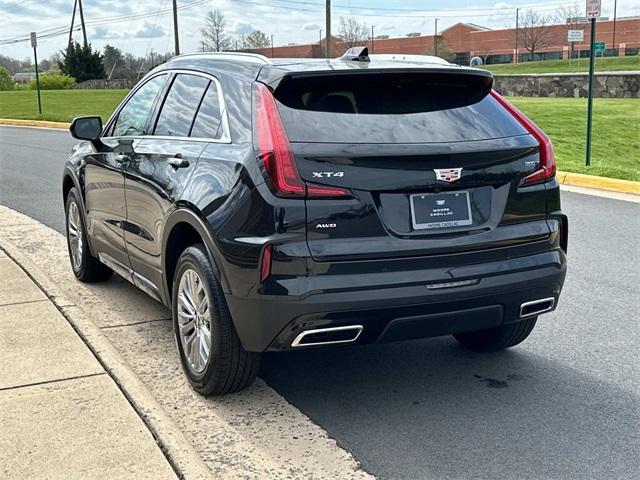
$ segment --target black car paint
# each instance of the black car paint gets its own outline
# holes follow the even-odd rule
[[[394,145],[292,143],[302,177],[307,178],[316,165],[360,166],[347,187],[354,195],[349,199],[296,200],[276,197],[269,191],[253,150],[251,123],[251,82],[259,77],[274,85],[287,73],[326,68],[326,64],[278,65],[268,68],[256,63],[218,61],[212,58],[186,56],[174,59],[151,73],[178,70],[201,72],[217,77],[226,98],[230,143],[177,142],[146,137],[129,142],[107,138],[99,151],[89,143],[79,144],[65,168],[64,191],[75,185],[84,197],[91,253],[105,252],[131,270],[125,276],[166,305],[170,305],[172,274],[167,247],[173,245],[177,226],[188,225],[202,238],[218,271],[233,320],[244,348],[251,351],[288,349],[294,337],[305,328],[351,324],[356,319],[366,325],[359,342],[375,342],[394,320],[426,321],[442,313],[502,304],[506,321],[517,319],[517,309],[522,302],[560,294],[566,267],[566,245],[561,245],[561,226],[567,223],[561,211],[557,180],[522,188],[518,180],[531,169],[523,161],[537,156],[536,142],[527,134],[496,140],[456,144]],[[468,188],[480,198],[489,198],[505,210],[475,211],[473,226],[444,232],[409,231],[405,209],[409,193]],[[465,168],[463,177],[453,185],[435,181],[433,168],[454,166],[472,151],[476,164]],[[245,238],[267,238],[274,249],[271,276],[262,284],[258,279],[264,245],[245,242]],[[438,291],[427,291],[425,284],[464,278],[479,278],[481,284]],[[381,175],[374,159],[390,155],[398,158],[394,168]],[[175,170],[165,160],[180,153],[190,165]],[[313,225],[338,222],[342,227],[320,232]],[[341,186],[341,177],[323,179],[321,184]],[[116,158],[122,151],[128,158],[122,169]],[[442,334],[440,321],[437,328],[421,334]],[[412,334],[393,335],[393,339],[411,338]]]

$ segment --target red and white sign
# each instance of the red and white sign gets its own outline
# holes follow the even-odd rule
[[[36,32],[31,32],[30,35],[31,44],[32,48],[36,48],[37,46],[37,36]]]
[[[597,18],[601,16],[601,0],[586,0],[586,14],[587,18],[591,19],[593,18]]]

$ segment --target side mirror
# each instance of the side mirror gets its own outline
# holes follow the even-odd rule
[[[70,126],[70,132],[73,138],[90,141],[97,147],[102,143],[100,140],[100,136],[102,132],[102,121],[100,116],[86,116],[84,117],[75,117]]]

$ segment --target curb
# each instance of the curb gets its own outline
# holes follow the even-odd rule
[[[63,129],[67,129],[70,127],[70,123],[49,121],[31,120],[9,119],[4,119],[0,118],[0,125],[11,126],[35,127],[46,128]]]
[[[209,480],[214,478],[213,474],[177,426],[154,397],[92,320],[83,312],[76,310],[70,315],[64,298],[53,296],[51,292],[33,272],[37,272],[38,268],[33,261],[10,244],[4,243],[0,248],[6,255],[18,265],[46,296],[53,305],[68,322],[112,379],[148,429],[176,474],[181,479]]]
[[[566,185],[590,188],[602,190],[640,195],[640,182],[583,174],[559,171],[555,174],[560,184]]]
[[[560,184],[591,188],[610,191],[640,195],[640,182],[631,181],[591,175],[559,171],[556,175]],[[49,128],[62,129],[69,129],[70,123],[30,120],[0,119],[0,125]]]

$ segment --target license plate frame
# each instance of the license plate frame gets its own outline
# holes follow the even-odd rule
[[[455,190],[457,191],[434,193],[420,193],[410,195],[410,205],[412,225],[414,230],[453,228],[472,225],[471,204],[469,191],[463,190]],[[443,202],[443,207],[437,213],[435,210],[438,205],[431,206],[429,215],[437,214],[433,222],[428,222],[422,221],[423,214],[418,219],[417,210],[424,207],[416,206],[416,199],[424,201],[428,199],[435,199],[435,201],[444,200],[449,197],[454,197],[459,204],[458,197],[464,196],[466,200],[462,205],[466,205],[466,215],[462,216],[459,211],[460,205],[457,206],[455,212],[448,214],[447,211],[450,207],[445,207]],[[444,219],[452,216],[456,219],[448,220]]]

